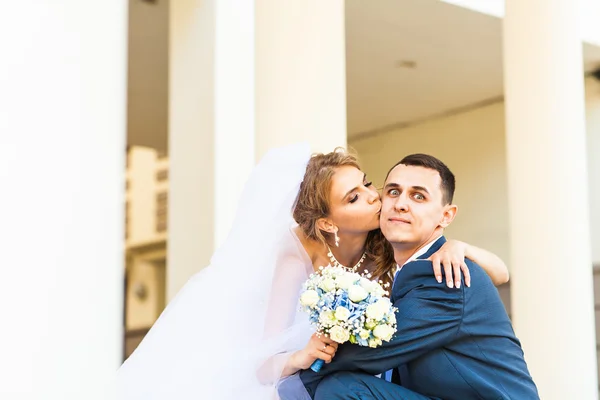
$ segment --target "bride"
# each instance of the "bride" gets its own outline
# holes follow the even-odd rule
[[[317,358],[331,363],[338,345],[325,337],[315,335],[306,315],[298,311],[298,298],[303,282],[321,266],[332,264],[356,271],[368,271],[378,279],[391,283],[396,266],[391,249],[379,231],[380,196],[359,167],[355,157],[340,149],[330,153],[311,156],[307,145],[295,145],[269,152],[255,168],[244,189],[233,226],[227,240],[213,255],[210,265],[192,277],[166,308],[140,345],[118,371],[116,378],[117,398],[122,400],[245,399],[277,399],[277,384],[284,380],[302,385],[295,372],[308,368]],[[442,268],[448,287],[470,284],[464,257],[470,258],[484,268],[496,285],[508,281],[507,267],[497,256],[469,244],[450,240],[432,258],[434,267],[432,278],[442,282]]]

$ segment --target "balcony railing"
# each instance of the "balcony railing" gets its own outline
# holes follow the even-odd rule
[[[161,157],[155,149],[141,147],[132,147],[128,150],[127,161],[125,213],[126,222],[125,231],[125,241],[127,250],[132,250],[164,243],[167,239],[168,204],[169,170],[169,161],[167,157]]]

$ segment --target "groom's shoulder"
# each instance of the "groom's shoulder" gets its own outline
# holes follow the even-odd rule
[[[441,283],[437,281],[434,275],[432,262],[428,260],[415,260],[405,265],[396,277],[392,292],[392,301],[401,311],[410,314],[417,310],[421,316],[434,316],[440,309],[444,309],[444,314],[449,318],[462,318],[464,310],[464,291],[460,289],[449,288],[444,278]]]
[[[404,297],[407,293],[417,289],[422,292],[423,291],[439,289],[443,289],[445,285],[436,281],[433,270],[433,264],[430,260],[418,259],[405,264],[395,277],[393,287],[393,292],[396,297]]]
[[[403,280],[407,281],[410,279],[417,279],[434,278],[433,273],[433,264],[430,260],[422,259],[417,259],[411,261],[404,265],[398,273],[398,277],[402,277]]]

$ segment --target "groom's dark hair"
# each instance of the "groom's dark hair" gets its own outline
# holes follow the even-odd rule
[[[452,203],[455,190],[455,176],[445,164],[440,160],[430,155],[424,154],[412,154],[405,157],[390,169],[386,177],[386,182],[390,173],[396,166],[401,165],[424,167],[425,168],[437,171],[439,174],[441,179],[441,183],[440,187],[442,191],[443,196],[442,200],[444,204],[450,204]]]

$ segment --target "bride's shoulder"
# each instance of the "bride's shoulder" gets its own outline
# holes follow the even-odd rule
[[[296,226],[293,230],[293,233],[302,249],[305,256],[308,261],[310,261],[311,267],[316,270],[317,266],[323,266],[328,265],[329,261],[327,256],[327,252],[325,246],[321,243],[306,236],[300,227]]]
[[[307,237],[303,231],[300,226],[296,226],[291,229],[291,231],[297,240],[298,244],[299,244],[306,255],[312,261],[317,253],[317,247],[315,241]]]

